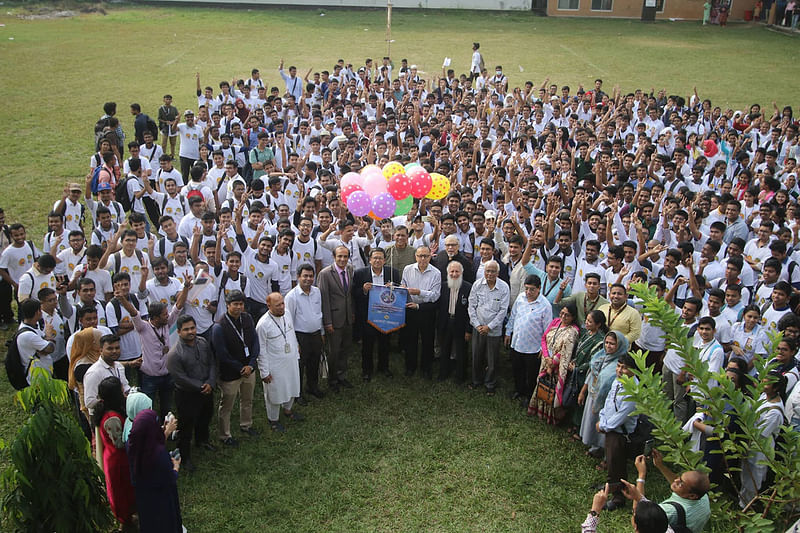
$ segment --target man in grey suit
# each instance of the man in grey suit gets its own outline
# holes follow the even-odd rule
[[[338,246],[334,251],[334,263],[321,270],[318,276],[318,286],[321,291],[323,323],[328,342],[328,376],[329,388],[335,392],[339,392],[341,386],[352,389],[352,384],[346,379],[347,369],[347,357],[352,346],[352,332],[354,320],[354,311],[351,294],[351,290],[353,275],[353,269],[349,262],[350,251],[344,246]]]

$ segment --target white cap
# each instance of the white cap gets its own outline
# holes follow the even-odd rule
[[[493,210],[486,210],[484,213],[484,217],[487,219],[491,219],[496,220],[496,212]]]
[[[412,64],[410,67],[410,69],[417,69],[417,65],[416,64]]]

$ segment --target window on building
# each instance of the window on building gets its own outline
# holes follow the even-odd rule
[[[591,9],[594,11],[612,11],[612,4],[613,0],[592,0]]]
[[[662,13],[664,12],[664,8],[665,0],[656,0],[656,8],[657,12]]]
[[[579,0],[558,0],[558,10],[579,10]]]

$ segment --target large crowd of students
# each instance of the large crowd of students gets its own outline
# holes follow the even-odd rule
[[[705,439],[714,423],[691,394],[692,382],[678,353],[666,350],[662,331],[648,322],[628,291],[631,282],[646,281],[680,314],[707,364],[741,386],[749,379],[769,379],[759,423],[763,433],[774,437],[783,422],[800,429],[798,353],[800,288],[798,126],[791,107],[723,109],[697,93],[611,89],[598,78],[589,89],[545,82],[512,88],[501,66],[487,72],[478,42],[467,74],[425,75],[406,61],[337,62],[331,69],[301,75],[283,62],[267,79],[255,68],[248,77],[205,87],[197,74],[196,97],[166,95],[151,117],[131,103],[134,132],[122,130],[114,102],[104,104],[85,178],[68,183],[47,214],[48,231],[40,241],[0,212],[0,321],[19,330],[15,338],[23,369],[44,368],[76,391],[89,437],[95,442],[115,515],[124,527],[152,531],[181,531],[175,469],[195,469],[192,447],[238,446],[238,436],[258,437],[252,412],[256,380],[261,379],[270,430],[280,433],[303,417],[293,407],[354,387],[347,356],[359,349],[361,382],[393,377],[392,346],[402,347],[404,378],[452,380],[494,396],[506,346],[514,382],[505,388],[531,415],[566,428],[608,472],[609,486],[596,497],[583,531],[594,531],[599,510],[622,507],[625,494],[637,502],[636,516],[653,531],[684,525],[699,533],[709,519],[708,483],[724,486],[744,507],[768,481],[755,453],[735,479],[726,478],[714,441]],[[630,452],[625,439],[638,425],[618,376],[631,373],[633,348],[649,351],[648,362],[660,373],[675,414],[705,452],[712,473],[672,474],[656,456],[655,464],[672,484],[670,501],[655,506],[643,498],[645,459],[636,459],[639,485],[624,484]],[[450,192],[444,200],[416,199],[410,210],[382,220],[350,215],[337,184],[345,173],[394,161],[420,165],[450,178]],[[408,287],[406,326],[386,335],[367,323],[367,294],[373,285]],[[767,357],[768,332],[784,332],[772,376],[756,376],[754,361]],[[169,456],[164,444],[176,430],[181,459]],[[230,417],[237,397],[240,405],[239,434],[231,430]],[[208,434],[217,396],[217,438]]]

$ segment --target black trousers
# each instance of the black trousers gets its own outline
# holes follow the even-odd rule
[[[191,182],[190,172],[191,168],[194,164],[196,160],[192,159],[181,156],[179,157],[180,161],[181,173],[183,177],[185,183]]]
[[[318,388],[319,368],[323,344],[321,332],[309,333],[296,332],[300,354],[300,394],[309,389],[313,390]],[[303,381],[304,374],[306,384],[304,388]]]
[[[624,497],[622,493],[622,485],[620,479],[627,478],[628,443],[625,435],[621,433],[610,431],[605,434],[605,446],[607,470],[607,482],[608,482],[612,500],[616,503],[620,503],[624,502]]]
[[[369,324],[365,322],[360,326],[362,342],[362,374],[370,376],[373,372],[373,353],[376,342],[378,346],[378,351],[377,370],[384,372],[389,369],[389,352],[390,336],[379,331]]]
[[[434,351],[435,321],[436,309],[408,309],[406,313],[405,341],[405,364],[407,372],[415,372],[419,363],[424,374],[430,375],[432,371],[432,364]],[[419,344],[421,338],[421,355],[420,357]]]
[[[15,321],[14,314],[11,305],[11,303],[14,298],[12,285],[0,278],[0,322],[4,322],[11,323]]]
[[[448,320],[448,324],[446,328],[441,328],[438,330],[440,351],[439,368],[439,379],[447,379],[452,374],[457,382],[461,383],[465,380],[467,367],[467,358],[465,334],[462,323],[461,327],[457,327],[453,320]],[[455,359],[450,359],[452,352],[455,352]]]
[[[54,377],[63,381],[68,381],[69,357],[64,356],[53,363],[53,377]]]
[[[209,428],[213,411],[213,393],[205,395],[197,391],[188,391],[176,389],[174,394],[177,411],[179,433],[178,438],[178,443],[183,463],[191,459],[191,444],[193,434],[198,445],[209,441]]]
[[[257,324],[259,319],[268,311],[268,306],[264,303],[259,302],[249,297],[246,300],[246,307],[248,312],[251,316],[255,324]]]
[[[534,354],[522,353],[512,349],[511,352],[511,363],[515,386],[515,391],[522,396],[530,399],[537,382],[541,359],[541,352]]]

